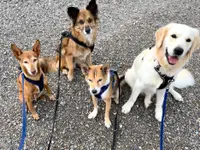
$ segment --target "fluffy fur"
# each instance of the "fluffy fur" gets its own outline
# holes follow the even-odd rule
[[[175,81],[170,85],[169,90],[170,92],[176,100],[181,101],[183,100],[182,96],[173,89],[173,87],[182,88],[193,85],[194,81],[193,77],[189,71],[182,69],[183,67],[192,55],[194,51],[196,51],[200,46],[200,39],[199,32],[197,29],[181,24],[171,23],[164,27],[163,27],[156,31],[156,42],[154,47],[150,49],[146,49],[139,54],[134,61],[132,68],[128,69],[125,75],[125,80],[132,89],[131,95],[128,101],[124,104],[122,108],[122,112],[126,114],[130,111],[140,93],[145,93],[145,99],[144,101],[146,109],[151,103],[151,99],[152,95],[156,93],[156,101],[155,116],[158,121],[161,121],[162,113],[162,107],[163,103],[164,95],[166,89],[157,90],[163,81],[155,70],[154,68],[159,64],[161,65],[160,72],[170,77],[175,75]]]
[[[17,59],[18,60],[23,73],[28,78],[36,81],[40,80],[41,75],[43,75],[44,79],[44,87],[43,91],[40,92],[37,86],[28,82],[25,79],[24,82],[24,96],[27,108],[31,113],[34,119],[37,120],[39,119],[39,116],[34,108],[32,103],[34,99],[40,98],[45,94],[48,96],[50,100],[55,100],[55,98],[52,94],[51,96],[51,91],[49,87],[48,86],[48,80],[44,73],[43,72],[40,66],[39,60],[40,50],[40,44],[39,40],[37,40],[34,45],[32,50],[27,51],[23,51],[16,46],[15,44],[11,44],[11,49],[14,55]],[[22,74],[21,72],[17,79],[17,83],[19,90],[19,98],[20,102],[23,102],[22,96],[23,98],[22,87]],[[46,93],[45,93],[44,92],[44,88],[46,91]]]
[[[97,25],[98,16],[97,18],[98,10],[98,8],[96,2],[96,0],[91,0],[87,6],[86,5],[86,9],[82,9],[80,10],[76,7],[69,7],[68,10],[68,14],[72,21],[72,25],[70,29],[72,35],[80,41],[85,43],[88,47],[94,45],[96,39]],[[83,47],[84,46],[79,45],[72,40],[68,38],[64,38],[62,41],[62,55],[61,68],[63,73],[68,75],[68,79],[71,81],[73,79],[74,75],[73,76],[75,64],[80,64],[78,65],[84,64],[91,65],[92,63],[91,53],[91,49]]]
[[[88,67],[89,66],[82,66],[82,71],[85,77],[85,79],[89,86],[90,87],[89,90],[92,97],[94,108],[93,110],[88,116],[89,119],[95,118],[98,112],[98,103],[97,105],[98,99],[94,96],[100,93],[101,87],[105,86],[105,85],[109,84],[109,86],[107,90],[101,95],[102,99],[106,104],[105,117],[105,125],[108,129],[111,125],[109,114],[111,106],[111,97],[114,96],[114,99],[117,104],[119,103],[119,97],[118,80],[114,77],[110,75],[110,71],[108,63],[104,65],[92,65]],[[113,80],[115,80],[114,85],[113,87]]]

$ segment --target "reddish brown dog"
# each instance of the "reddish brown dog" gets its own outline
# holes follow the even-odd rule
[[[39,119],[39,116],[34,108],[32,103],[35,99],[43,97],[46,94],[49,98],[51,100],[55,100],[55,98],[51,93],[51,91],[49,87],[48,86],[48,80],[41,68],[40,65],[39,61],[40,49],[40,42],[41,41],[37,40],[34,45],[32,50],[27,51],[23,51],[16,46],[15,44],[11,44],[11,49],[14,55],[17,59],[18,60],[22,71],[18,77],[17,79],[17,83],[19,90],[19,98],[20,102],[23,102],[22,76],[24,76],[24,96],[27,108],[31,113],[34,119],[37,120]],[[36,82],[39,83],[41,86],[34,84],[32,84]],[[45,91],[46,89],[46,93]]]

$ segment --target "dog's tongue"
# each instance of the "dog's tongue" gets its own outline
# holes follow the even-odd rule
[[[172,65],[173,63],[173,65],[177,63],[178,59],[178,57],[176,56],[168,56],[168,60]]]

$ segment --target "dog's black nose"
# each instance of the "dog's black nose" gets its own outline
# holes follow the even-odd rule
[[[91,29],[89,28],[91,27],[87,26],[85,28],[85,32],[88,34],[90,34]]]
[[[92,91],[93,94],[96,94],[97,92],[96,88],[95,90],[94,88]]]
[[[177,46],[174,50],[174,54],[180,56],[183,52],[184,50],[182,48],[178,47]]]

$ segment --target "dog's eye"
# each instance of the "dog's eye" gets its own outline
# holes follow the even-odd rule
[[[84,24],[84,22],[85,21],[81,20],[80,19],[79,24],[83,25],[81,24]]]
[[[33,59],[33,62],[36,62],[37,60],[38,59]]]
[[[102,80],[103,79],[99,79],[98,82],[101,82]]]
[[[91,23],[93,21],[90,17],[88,20],[88,23]]]
[[[91,79],[87,79],[91,82],[93,81]]]
[[[171,37],[173,38],[177,38],[176,34],[172,34]]]
[[[191,39],[189,37],[187,40],[186,38],[186,42],[191,42]]]
[[[22,63],[26,64],[29,62],[25,61]]]

